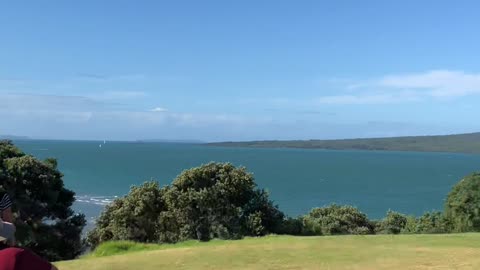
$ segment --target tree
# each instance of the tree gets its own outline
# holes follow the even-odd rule
[[[75,214],[71,207],[75,200],[74,193],[64,187],[63,176],[57,169],[57,163],[55,159],[49,159],[42,161],[25,154],[15,147],[11,141],[0,141],[0,188],[8,193],[13,199],[13,209],[17,231],[17,241],[19,245],[29,248],[49,260],[72,259],[79,255],[82,250],[81,233],[86,222],[84,216]]]
[[[451,223],[453,231],[457,232],[480,231],[480,173],[474,173],[464,178],[454,186],[449,194],[448,194],[445,206],[445,216]]]
[[[88,241],[92,246],[96,246],[101,242],[113,240],[128,240],[142,242],[157,242],[157,221],[160,214],[167,209],[163,198],[166,188],[160,188],[157,182],[149,181],[137,187],[133,186],[127,196],[117,199],[109,205],[107,205],[105,209],[97,220],[95,229],[88,233]]]
[[[431,233],[448,233],[451,228],[448,218],[447,220],[442,212],[427,212],[417,219],[416,233],[420,233],[424,234]]]
[[[407,223],[407,216],[404,215],[400,213],[389,210],[387,213],[386,217],[378,223],[377,228],[376,227],[377,232],[387,234],[399,234],[406,227]]]
[[[176,217],[179,227],[179,239],[192,239],[207,240],[213,238],[235,239],[246,235],[255,236],[267,234],[275,231],[283,220],[284,215],[268,198],[268,194],[263,190],[257,189],[253,176],[243,167],[236,167],[229,163],[210,163],[205,165],[184,171],[174,180],[165,195],[165,200],[172,215]]]
[[[156,182],[148,182],[139,187],[133,187],[129,194],[107,207],[98,220],[95,229],[88,235],[88,241],[93,247],[106,240],[131,240],[145,242],[175,242],[188,239],[194,239],[205,241],[213,238],[230,239],[236,239],[245,236],[259,236],[277,231],[282,223],[284,216],[268,197],[268,193],[263,190],[257,188],[252,174],[242,167],[238,168],[229,163],[211,163],[184,171],[168,186],[160,188]]]
[[[303,224],[304,222],[304,233],[308,235],[324,235],[347,234],[369,234],[373,233],[373,228],[365,214],[361,212],[356,208],[351,206],[342,206],[334,204],[326,207],[312,209],[310,213],[304,217]]]

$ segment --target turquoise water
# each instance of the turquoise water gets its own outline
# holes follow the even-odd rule
[[[480,169],[480,155],[437,153],[390,152],[272,149],[221,148],[198,145],[150,143],[107,142],[99,148],[99,142],[47,141],[19,141],[15,143],[24,151],[40,158],[57,157],[67,187],[76,191],[78,200],[74,207],[88,216],[91,222],[105,205],[117,196],[126,195],[130,186],[139,184],[146,180],[154,179],[163,184],[169,184],[182,170],[212,161],[232,162],[236,165],[246,166],[248,170],[254,173],[258,185],[269,190],[271,197],[286,214],[294,216],[307,212],[313,207],[334,203],[355,205],[372,218],[381,218],[389,208],[403,213],[419,215],[428,210],[442,209],[445,197],[452,186],[465,175]]]

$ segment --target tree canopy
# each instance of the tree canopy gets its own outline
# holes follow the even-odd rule
[[[480,231],[480,173],[474,173],[464,178],[453,187],[447,198],[445,206],[445,214],[451,223],[452,229],[457,232],[476,231]]]
[[[81,232],[86,222],[84,216],[75,214],[71,207],[75,200],[74,193],[64,187],[63,176],[57,169],[57,163],[55,159],[49,159],[42,161],[24,153],[14,146],[11,141],[0,141],[0,188],[11,196],[13,201],[13,209],[17,231],[17,241],[20,246],[30,248],[38,254],[51,260],[71,259],[79,255],[82,250]]]
[[[188,239],[208,240],[213,238],[236,239],[245,236],[258,236],[274,232],[281,226],[284,216],[272,202],[265,191],[257,188],[252,174],[242,167],[236,167],[229,163],[210,163],[184,171],[168,186],[160,188],[157,182],[147,182],[138,187],[133,187],[128,195],[115,201],[107,207],[100,217],[94,230],[89,233],[88,240],[91,245],[95,246],[101,242],[109,240],[130,240],[148,242],[175,242]]]

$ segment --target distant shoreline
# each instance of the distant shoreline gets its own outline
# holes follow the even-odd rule
[[[278,140],[253,141],[241,142],[227,142],[207,143],[206,145],[212,146],[231,147],[262,148],[285,148],[308,149],[341,150],[356,150],[379,151],[401,151],[424,152],[442,152],[455,153],[480,154],[480,132],[475,133],[448,135],[418,136],[379,138],[327,140],[288,140],[284,141]]]

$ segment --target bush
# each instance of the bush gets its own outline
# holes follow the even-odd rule
[[[449,194],[448,194],[445,206],[445,217],[451,222],[452,230],[458,232],[480,231],[480,173],[474,173],[474,174],[467,176],[454,186]]]
[[[157,182],[146,182],[138,187],[132,187],[128,196],[115,200],[112,204],[108,205],[97,220],[95,229],[88,234],[88,241],[91,245],[95,246],[102,242],[113,240],[127,240],[141,242],[157,242],[157,222],[159,214],[166,210],[166,206],[162,196],[166,192],[166,188],[161,189]]]
[[[389,210],[387,213],[386,217],[377,224],[376,232],[378,233],[387,234],[398,234],[404,230],[407,223],[407,217],[404,215],[400,213]]]
[[[445,217],[442,212],[428,212],[423,215],[417,219],[416,233],[428,234],[435,233],[446,233],[450,232],[451,228],[449,221]]]
[[[369,234],[373,233],[373,229],[366,215],[360,212],[357,208],[350,206],[341,206],[333,204],[329,206],[321,208],[313,208],[310,213],[303,218],[304,234],[309,235],[324,235],[347,234]]]
[[[278,234],[295,235],[303,235],[305,230],[304,231],[303,221],[303,217],[298,217],[300,218],[288,218],[283,221],[276,233]]]
[[[414,216],[406,216],[406,223],[404,227],[401,231],[402,234],[413,234],[417,233],[417,218]]]

